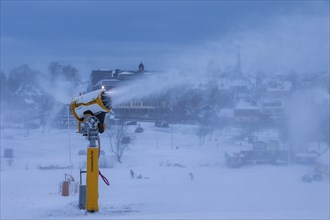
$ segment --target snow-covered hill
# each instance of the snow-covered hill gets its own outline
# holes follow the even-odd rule
[[[134,133],[135,126],[130,126],[129,132],[134,135],[134,141],[124,156],[122,164],[116,163],[114,167],[109,169],[101,169],[102,173],[110,180],[110,187],[106,186],[100,178],[99,185],[99,199],[100,211],[93,214],[87,214],[78,208],[78,194],[63,198],[59,193],[59,183],[64,180],[64,173],[70,173],[70,169],[39,170],[39,166],[67,166],[69,162],[69,146],[68,141],[70,136],[73,168],[72,173],[75,178],[79,180],[79,169],[84,161],[86,156],[78,156],[78,150],[86,149],[87,141],[73,129],[71,131],[51,129],[44,132],[40,130],[30,130],[28,137],[25,130],[1,130],[1,154],[6,147],[14,150],[14,163],[10,167],[7,160],[1,157],[1,219],[70,219],[231,219],[329,219],[329,178],[319,182],[303,183],[300,178],[312,169],[307,166],[290,165],[286,166],[262,165],[254,165],[233,169],[227,168],[224,164],[224,157],[223,152],[228,149],[240,147],[229,143],[230,138],[235,134],[235,130],[228,131],[221,136],[216,136],[219,146],[215,143],[215,138],[200,147],[196,133],[197,127],[188,125],[173,125],[173,150],[171,144],[172,128],[156,128],[150,123],[140,123],[144,128],[144,132],[139,134]],[[101,137],[102,150],[109,156],[109,139],[105,132]],[[141,179],[132,179],[129,173],[130,169],[142,175]]]

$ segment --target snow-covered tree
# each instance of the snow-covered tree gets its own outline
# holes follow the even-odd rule
[[[7,78],[4,72],[2,71],[1,70],[0,77],[1,89],[0,87],[1,91],[0,90],[1,94],[1,102],[3,102],[7,99],[6,94],[7,96],[8,86]]]
[[[129,137],[127,132],[124,127],[125,126],[119,125],[121,126],[112,126],[109,130],[108,135],[110,143],[110,150],[114,155],[116,159],[119,163],[122,163],[122,158],[125,152],[128,148],[130,143],[130,137]]]
[[[31,69],[28,65],[24,64],[10,71],[8,81],[10,92],[14,92],[18,90],[22,85],[27,84],[37,84],[37,82],[36,80],[40,74],[39,72]]]

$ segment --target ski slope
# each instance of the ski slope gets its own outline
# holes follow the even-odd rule
[[[7,129],[1,130],[1,152],[8,147],[14,149],[15,158],[11,167],[5,159],[1,158],[1,219],[188,219],[329,219],[329,178],[324,178],[321,182],[303,183],[300,178],[310,171],[311,167],[299,165],[278,166],[270,165],[252,165],[234,169],[224,166],[224,151],[237,147],[230,143],[230,138],[234,135],[235,129],[220,136],[215,134],[211,141],[207,138],[205,144],[200,147],[198,138],[196,134],[196,126],[188,125],[173,125],[173,149],[171,149],[171,128],[155,128],[152,123],[142,123],[145,132],[138,134],[134,133],[135,126],[130,126],[129,131],[134,135],[133,142],[123,158],[123,164],[115,163],[113,168],[101,169],[102,173],[110,180],[110,186],[105,186],[100,177],[99,184],[99,201],[100,211],[96,213],[86,213],[78,208],[78,194],[67,197],[61,196],[59,192],[59,183],[64,180],[64,173],[70,173],[70,169],[39,170],[38,166],[48,166],[52,165],[65,166],[69,165],[69,137],[71,142],[72,173],[77,181],[79,177],[79,169],[85,160],[85,156],[79,156],[78,151],[86,148],[87,142],[83,137],[76,133],[75,129],[67,130],[30,130],[28,137],[25,129]],[[110,156],[108,135],[104,132],[101,136],[101,146],[106,155]],[[131,178],[129,172],[131,168],[137,175],[142,174],[142,179]],[[220,144],[216,145],[215,138]],[[192,180],[190,173],[194,176]]]

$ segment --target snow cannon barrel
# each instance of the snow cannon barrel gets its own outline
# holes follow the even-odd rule
[[[85,115],[90,115],[98,117],[99,123],[102,127],[103,128],[99,127],[101,134],[104,130],[103,126],[105,115],[106,113],[110,112],[112,108],[111,105],[111,97],[107,94],[105,89],[101,88],[103,89],[98,90],[78,96],[79,97],[74,97],[72,102],[71,102],[70,106],[72,113],[77,121],[80,123],[80,122],[84,122],[85,118]]]

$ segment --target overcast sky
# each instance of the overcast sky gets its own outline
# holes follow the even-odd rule
[[[106,68],[136,69],[139,62],[143,61],[148,69],[163,69],[174,67],[180,63],[187,65],[197,65],[201,64],[201,68],[210,63],[228,63],[236,57],[238,45],[241,49],[242,65],[245,71],[268,71],[272,69],[276,71],[298,71],[327,70],[329,63],[329,1],[171,1],[167,2],[139,1],[44,1],[1,1],[1,70],[7,72],[14,67],[23,64],[28,64],[37,69],[44,68],[52,61],[67,63],[77,66],[83,73],[88,75],[91,69]]]

